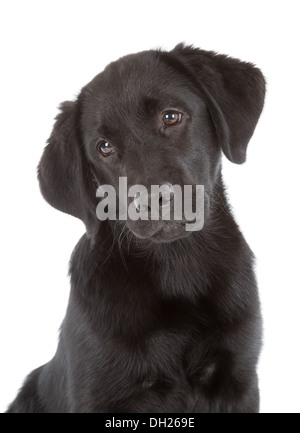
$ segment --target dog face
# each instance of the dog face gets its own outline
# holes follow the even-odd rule
[[[127,177],[128,187],[141,184],[150,190],[151,185],[180,185],[205,185],[205,219],[209,217],[210,197],[220,173],[221,166],[220,161],[222,150],[232,162],[241,163],[245,161],[247,144],[252,135],[263,106],[265,88],[262,73],[250,64],[213,53],[179,45],[172,52],[149,51],[127,56],[111,64],[83,88],[77,100],[63,104],[39,167],[39,177],[42,193],[53,206],[80,218],[85,222],[89,235],[95,233],[99,224],[96,215],[96,185],[110,184],[118,191],[119,177]],[[135,236],[155,242],[171,241],[190,234],[185,229],[185,220],[151,220],[150,215],[148,220],[128,220],[124,223]]]
[[[99,184],[107,183],[114,186],[117,192],[119,176],[127,178],[128,187],[143,184],[149,191],[152,185],[181,185],[179,186],[201,184],[210,190],[220,152],[217,145],[208,111],[203,98],[196,94],[188,78],[174,69],[167,66],[155,52],[146,52],[128,57],[112,64],[85,88],[85,106],[89,108],[83,112],[81,126],[86,154],[92,166]],[[129,218],[126,223],[129,229],[139,238],[150,238],[155,242],[175,239],[189,233],[185,231],[185,220],[175,221],[171,211],[171,219],[154,221],[150,219],[133,221]]]

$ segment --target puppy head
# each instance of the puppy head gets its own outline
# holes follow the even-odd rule
[[[63,103],[39,166],[39,179],[42,193],[48,202],[58,209],[71,214],[83,220],[90,236],[97,231],[100,223],[96,215],[96,190],[98,185],[109,184],[118,192],[119,177],[126,177],[128,187],[142,183],[149,190],[151,185],[204,185],[206,208],[208,209],[209,198],[219,174],[221,150],[234,163],[245,162],[247,147],[263,107],[265,88],[265,81],[260,71],[252,65],[229,57],[189,47],[178,45],[172,52],[149,51],[127,56],[111,64],[84,87],[76,101]],[[150,239],[155,242],[170,241],[187,235],[183,221],[153,221],[150,217],[148,221],[126,221],[127,228],[138,237]],[[210,217],[207,210],[205,217]]]

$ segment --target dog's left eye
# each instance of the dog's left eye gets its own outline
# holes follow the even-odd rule
[[[181,122],[182,118],[182,113],[175,111],[166,111],[168,112],[164,112],[162,118],[163,124],[166,126],[173,126]]]
[[[109,142],[108,142],[104,140],[100,141],[98,145],[98,149],[99,149],[103,156],[108,156],[114,153],[114,149]]]

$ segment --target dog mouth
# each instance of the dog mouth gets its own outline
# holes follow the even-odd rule
[[[154,224],[149,221],[150,224],[136,224],[137,222],[133,225],[127,223],[128,228],[132,232],[135,237],[139,239],[148,240],[154,243],[162,243],[171,242],[187,236],[192,232],[186,231],[186,227],[187,221],[178,221],[170,223],[166,223],[162,221],[156,221],[156,224]]]
[[[186,231],[185,231],[183,227],[183,230],[181,225],[180,230],[167,230],[164,228],[162,228],[155,233],[150,237],[150,240],[155,243],[158,243],[171,242],[187,236],[191,233]]]

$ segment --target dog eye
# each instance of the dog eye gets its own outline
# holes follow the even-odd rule
[[[168,111],[164,113],[163,114],[162,121],[165,126],[173,126],[181,122],[182,118],[182,113],[174,111]]]
[[[114,153],[114,149],[109,142],[103,140],[99,142],[98,147],[99,151],[101,152],[103,156],[108,156]]]

